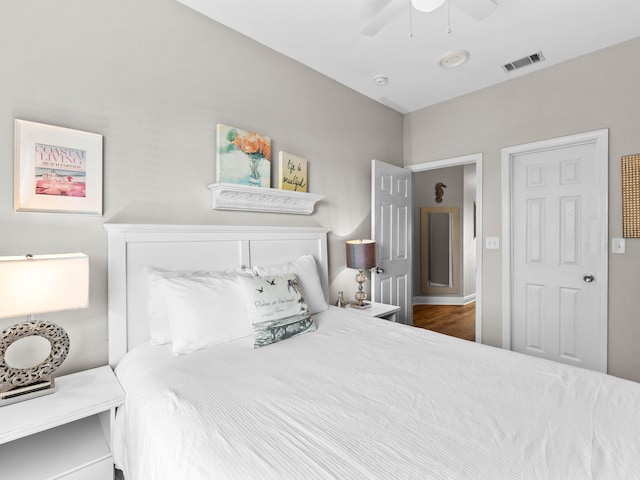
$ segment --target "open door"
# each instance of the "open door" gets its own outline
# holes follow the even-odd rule
[[[383,270],[372,275],[372,297],[374,301],[401,306],[398,318],[399,322],[412,325],[413,319],[411,257],[412,259],[412,172],[404,168],[378,161],[372,159],[372,235],[378,246],[378,267]]]

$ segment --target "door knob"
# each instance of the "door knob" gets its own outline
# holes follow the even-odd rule
[[[594,281],[595,279],[595,277],[591,274],[585,274],[583,278],[584,281],[588,283],[590,283]]]

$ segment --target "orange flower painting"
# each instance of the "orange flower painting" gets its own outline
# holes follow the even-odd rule
[[[216,127],[217,150],[216,165],[216,178],[218,183],[230,183],[269,188],[271,173],[271,139],[267,136],[224,125],[219,123]]]

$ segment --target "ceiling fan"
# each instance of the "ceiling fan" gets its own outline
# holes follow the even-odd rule
[[[361,34],[367,36],[374,36],[403,9],[407,7],[410,1],[411,7],[418,11],[427,13],[435,11],[443,5],[447,0],[382,0],[381,2],[377,2],[379,10],[375,17],[361,30]],[[475,20],[480,21],[490,15],[503,0],[449,0],[452,4]]]

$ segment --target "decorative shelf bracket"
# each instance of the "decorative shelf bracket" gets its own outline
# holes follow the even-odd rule
[[[222,183],[215,183],[207,187],[212,193],[212,209],[222,210],[251,211],[308,215],[312,214],[316,203],[325,196],[303,192],[299,192],[260,187],[253,187],[241,185]]]

